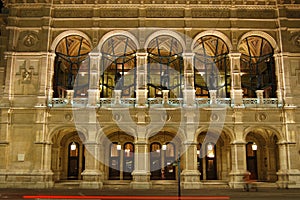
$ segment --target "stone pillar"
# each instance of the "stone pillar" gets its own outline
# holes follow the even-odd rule
[[[229,53],[228,55],[230,59],[231,73],[232,74],[231,79],[231,99],[233,103],[231,104],[235,107],[243,107],[243,91],[241,87],[241,77],[242,75],[240,69],[240,61],[241,53]]]
[[[195,105],[195,90],[193,89],[185,89],[184,92],[184,104],[185,106],[189,106],[190,107]]]
[[[231,144],[231,159],[232,169],[229,175],[230,175],[230,180],[229,184],[231,188],[243,188],[244,184],[243,177],[247,172],[246,159],[246,142],[244,141],[233,141]]]
[[[210,104],[212,105],[217,104],[217,90],[209,90],[210,98]]]
[[[48,61],[46,67],[47,65],[47,75],[46,75],[48,82],[46,83],[47,93],[47,103],[52,106],[53,92],[53,82],[54,70],[54,66],[55,54],[56,53],[53,52],[49,53],[47,57],[48,57]]]
[[[136,90],[136,107],[146,107],[147,105],[147,94],[148,90],[144,89],[140,89],[142,90]]]
[[[115,106],[120,105],[121,105],[121,94],[122,90],[114,90],[114,104]]]
[[[275,71],[277,83],[277,89],[276,94],[277,92],[278,106],[280,106],[280,108],[283,104],[283,98],[284,84],[283,77],[284,79],[283,70],[284,70],[283,67],[284,67],[282,63],[282,58],[281,54],[277,53],[272,56],[274,56],[275,64]]]
[[[163,90],[162,92],[163,96],[162,103],[165,105],[169,103],[169,99],[168,94],[169,96],[169,90]]]
[[[278,179],[277,184],[279,188],[300,188],[300,172],[296,165],[294,163],[298,162],[297,161],[293,162],[293,158],[297,157],[298,152],[297,151],[296,144],[294,143],[284,142],[280,142],[279,144],[278,142],[279,154],[280,168],[278,172],[277,171]]]
[[[263,104],[263,96],[264,90],[256,90],[256,92],[258,104]]]
[[[100,93],[98,89],[88,89],[88,106],[92,107],[96,107],[99,100],[99,97]]]
[[[67,90],[67,95],[66,99],[67,103],[68,106],[72,106],[73,102],[74,94],[74,90]]]
[[[89,54],[90,58],[89,74],[89,80],[88,99],[88,106],[94,107],[97,105],[99,98],[100,94],[99,87],[99,80],[100,74],[98,73],[100,70],[100,66],[101,54],[97,53],[91,53]]]
[[[138,52],[136,53],[137,65],[137,86],[136,86],[138,90],[145,89],[147,88],[147,59],[148,53],[144,52]]]
[[[132,172],[133,180],[130,185],[132,189],[148,189],[152,188],[152,185],[150,181],[150,177],[151,173],[150,174],[149,157],[149,151],[147,142],[143,139],[138,139],[135,143],[135,147],[134,158],[135,159],[134,164],[134,171]]]
[[[83,178],[83,180],[80,184],[81,189],[82,188],[93,189],[101,189],[103,185],[102,180],[101,182],[103,174],[102,173],[99,169],[99,163],[97,159],[98,158],[99,150],[99,144],[95,142],[87,142],[83,145],[85,145],[85,169],[81,174]]]
[[[201,175],[197,168],[197,143],[191,142],[186,142],[184,143],[185,149],[184,147],[185,151],[183,154],[184,168],[181,174],[182,178],[182,185],[183,189],[199,189],[201,186],[200,179],[200,175]]]
[[[184,77],[185,77],[184,81],[185,89],[194,89],[194,53],[188,52],[182,54],[184,63]]]

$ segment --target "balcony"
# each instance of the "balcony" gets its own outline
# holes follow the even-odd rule
[[[54,98],[48,103],[48,107],[60,108],[71,107],[77,108],[90,106],[88,104],[88,98],[75,98],[71,100],[64,98]],[[277,98],[266,98],[261,100],[257,98],[243,98],[243,103],[242,107],[249,108],[255,108],[259,107],[270,108],[277,108],[283,106],[279,103]],[[194,107],[202,108],[214,106],[219,107],[234,107],[234,102],[229,98],[217,98],[215,102],[212,102],[210,98],[196,98],[194,102]],[[163,102],[163,98],[148,98],[145,105],[150,108],[160,106],[165,106],[167,105],[171,107],[185,107],[183,98],[169,98],[167,102]],[[103,108],[116,107],[115,98],[101,98],[97,101],[96,107]],[[136,98],[121,98],[118,106],[123,107],[136,107]]]

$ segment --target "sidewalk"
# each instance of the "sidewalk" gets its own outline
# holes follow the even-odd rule
[[[11,199],[16,200],[21,199],[25,196],[42,195],[47,196],[51,195],[55,195],[57,197],[49,198],[36,197],[30,199],[54,199],[58,197],[61,199],[92,199],[91,197],[95,197],[94,199],[102,199],[98,196],[105,196],[102,200],[109,199],[130,199],[128,196],[135,196],[131,198],[132,199],[137,199],[135,197],[139,197],[138,199],[177,199],[178,190],[143,190],[121,189],[105,189],[101,190],[79,189],[0,189],[0,199]],[[250,200],[265,200],[269,199],[276,200],[280,200],[284,199],[293,200],[300,199],[300,189],[286,189],[264,188],[260,188],[257,192],[255,191],[246,192],[241,189],[210,189],[188,190],[182,190],[181,193],[182,199],[184,200],[189,196],[195,197],[192,199],[211,199]],[[71,196],[74,198],[67,198]],[[114,196],[116,198],[111,198]]]

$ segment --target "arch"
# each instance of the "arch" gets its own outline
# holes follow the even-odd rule
[[[202,37],[206,36],[210,36],[210,35],[218,37],[224,41],[228,48],[229,52],[231,52],[233,48],[232,44],[228,37],[223,33],[215,30],[207,30],[209,31],[204,31],[200,33],[197,35],[196,36],[193,40],[192,45],[191,43],[191,47],[192,51],[195,44],[197,41],[198,40]]]
[[[106,128],[102,128],[97,131],[97,134],[95,138],[96,138],[96,142],[99,142],[106,138],[107,140],[108,138],[108,136],[118,131],[119,131],[128,135],[129,136],[133,137],[134,139],[136,138],[135,129],[133,128],[127,127],[127,129],[131,131],[130,132],[130,134],[128,134],[129,131],[124,131],[118,127],[104,127]]]
[[[174,132],[174,139],[176,136],[183,142],[184,140],[185,142],[187,138],[184,132],[185,131],[180,128],[173,127],[169,126],[165,126],[164,128],[158,130],[154,127],[147,132],[146,137],[147,138],[149,138],[160,132],[166,131],[167,132],[173,134]]]
[[[92,44],[92,42],[89,36],[84,33],[80,31],[74,30],[68,30],[70,31],[65,31],[61,33],[57,36],[56,37],[52,42],[52,44],[49,51],[54,52],[57,46],[62,39],[68,36],[72,35],[76,35],[80,36],[84,38],[88,41],[91,46],[91,49],[93,49]]]
[[[251,126],[246,128],[245,127],[243,134],[243,140],[246,141],[246,138],[249,133],[259,129],[261,130],[262,129],[269,130],[273,132],[277,137],[279,142],[283,141],[284,140],[281,134],[275,127],[267,126]]]
[[[137,48],[137,50],[140,49],[140,45],[138,41],[135,36],[131,33],[127,31],[119,30],[113,30],[115,31],[111,31],[105,34],[100,40],[97,46],[97,51],[100,52],[102,48],[102,46],[105,42],[105,41],[114,36],[118,36],[120,35],[125,36],[129,38],[133,41]]]
[[[241,36],[241,38],[240,38],[238,43],[237,45],[238,49],[242,41],[246,38],[250,36],[259,36],[267,40],[270,44],[274,50],[274,53],[278,53],[280,50],[277,44],[277,43],[273,37],[267,33],[262,31],[252,31],[248,32]]]
[[[88,138],[88,132],[85,128],[81,127],[68,126],[64,125],[61,125],[54,127],[48,132],[50,132],[46,138],[46,141],[51,142],[52,139],[55,135],[56,134],[61,131],[65,131],[67,133],[75,132],[79,132],[83,135],[84,139],[83,137],[83,142],[87,140]]]
[[[198,143],[197,142],[197,139],[199,135],[203,132],[207,132],[209,131],[213,133],[221,131],[219,130],[221,129],[217,129],[212,127],[207,126],[203,126],[203,127],[197,129],[194,136],[194,142]],[[229,136],[230,142],[234,141],[235,137],[232,129],[231,129],[227,127],[222,127],[220,137],[222,133],[228,136]]]
[[[173,31],[167,30],[159,30],[161,31],[157,31],[153,33],[149,36],[148,37],[145,42],[144,47],[145,51],[147,49],[151,41],[155,38],[159,36],[161,36],[165,35],[173,37],[178,40],[183,49],[183,53],[186,49],[186,47],[183,37],[178,33]]]

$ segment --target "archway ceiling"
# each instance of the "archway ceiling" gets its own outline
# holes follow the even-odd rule
[[[122,56],[131,55],[135,53],[137,49],[137,48],[133,41],[129,38],[125,36],[115,36],[110,38],[104,42],[102,47],[101,52],[112,56]]]
[[[273,53],[273,49],[269,42],[262,38],[257,36],[252,36],[245,38],[241,43],[239,47],[239,52],[247,56],[256,57],[260,57],[268,55]],[[255,60],[257,60],[256,58]]]
[[[227,54],[228,52],[228,48],[224,41],[219,38],[215,36],[205,36],[199,39],[198,39],[193,48],[193,51],[198,54],[205,56],[218,57],[216,56]]]

